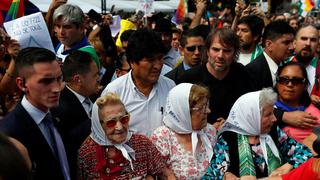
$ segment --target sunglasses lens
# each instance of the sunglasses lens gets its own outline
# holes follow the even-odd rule
[[[111,128],[115,126],[117,122],[116,120],[110,120],[106,122],[106,126],[109,128]]]
[[[296,85],[303,84],[305,83],[305,79],[303,78],[294,78],[290,79],[286,77],[279,77],[278,79],[278,83],[285,85],[287,85],[291,82],[292,85]]]
[[[186,47],[186,49],[190,52],[196,51],[195,50],[196,46],[189,46],[191,47]]]
[[[129,121],[129,117],[130,116],[127,115],[123,116],[120,120],[121,123],[125,125],[126,123],[127,125]]]

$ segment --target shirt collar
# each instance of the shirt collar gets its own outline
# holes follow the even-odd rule
[[[263,52],[263,53],[265,57],[271,72],[272,73],[275,75],[278,69],[278,66],[267,53]]]
[[[183,66],[184,70],[192,69],[191,68],[191,67],[183,61]]]
[[[36,123],[38,125],[40,124],[48,112],[44,112],[37,108],[33,105],[27,100],[26,96],[23,96],[21,103],[21,104],[32,118]]]
[[[129,83],[131,84],[131,88],[132,86],[134,90],[142,94],[138,88],[135,84],[132,78],[132,70],[129,70],[131,71],[123,76],[127,76],[128,80],[129,78]],[[153,86],[153,87],[152,91],[157,90],[158,84],[159,79]],[[151,92],[149,96],[152,94]]]
[[[82,104],[85,100],[87,98],[83,96],[73,90],[67,85],[66,86],[78,99]]]
[[[69,49],[62,52],[61,54],[66,55],[67,55],[76,50],[82,47],[90,45],[90,44],[87,39],[86,36],[83,36],[82,40],[78,43],[77,43]],[[61,46],[64,46],[62,43]]]

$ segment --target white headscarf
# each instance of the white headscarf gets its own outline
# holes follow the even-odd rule
[[[92,120],[92,125],[91,129],[92,131],[90,135],[91,138],[97,143],[102,146],[108,146],[112,145],[116,148],[121,151],[123,156],[130,162],[131,168],[133,171],[134,169],[133,168],[132,159],[136,160],[135,159],[135,152],[131,147],[126,144],[125,143],[131,139],[132,133],[128,131],[126,140],[123,143],[119,144],[114,144],[110,141],[108,139],[105,134],[105,132],[102,127],[99,120],[98,107],[96,103],[95,102],[92,109],[91,122]]]
[[[255,92],[251,92],[243,95],[239,98],[237,100],[234,104],[229,114],[228,118],[224,124],[219,132],[220,134],[225,131],[230,131],[235,132],[239,134],[251,136],[259,136],[259,138],[264,158],[268,166],[267,145],[269,146],[273,154],[280,160],[278,149],[275,144],[273,140],[269,134],[261,134],[261,114],[259,106],[259,101],[260,91]]]
[[[167,98],[166,109],[163,120],[165,125],[171,129],[175,132],[179,134],[191,134],[192,140],[192,150],[193,156],[195,156],[196,148],[198,141],[198,136],[199,136],[206,150],[207,155],[210,161],[213,155],[212,145],[210,141],[204,130],[196,131],[192,129],[190,110],[189,99],[191,88],[193,84],[187,83],[183,83],[178,85],[171,89]]]

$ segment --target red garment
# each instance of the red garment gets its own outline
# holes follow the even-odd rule
[[[317,175],[312,169],[312,163],[314,159],[313,157],[306,162],[297,167],[297,168],[286,174],[282,175],[282,180],[319,180],[318,176]]]
[[[159,173],[165,166],[164,160],[161,156],[157,149],[148,138],[142,135],[132,135],[131,139],[125,144],[129,145],[135,152],[135,156],[136,160],[133,160],[134,171],[132,171],[129,161],[122,156],[121,151],[117,150],[115,158],[109,159],[106,158],[106,146],[101,146],[91,139],[91,137],[87,138],[80,148],[78,160],[79,164],[79,175],[80,179],[130,179],[135,178],[139,179],[144,179],[146,175],[155,175]]]

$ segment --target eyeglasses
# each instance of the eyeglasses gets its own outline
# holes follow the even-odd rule
[[[209,102],[206,103],[200,106],[191,108],[192,111],[200,111],[201,109],[201,113],[202,112],[206,111],[209,106]]]
[[[278,83],[284,85],[288,85],[291,81],[291,84],[295,86],[296,85],[305,84],[306,80],[305,78],[298,78],[294,77],[296,78],[291,78],[291,79],[287,77],[277,77],[277,81]]]
[[[199,52],[203,47],[203,45],[198,45],[200,46],[189,46],[185,48],[190,52],[194,52],[196,49],[197,48]]]
[[[107,128],[114,128],[119,120],[119,123],[120,121],[122,125],[127,125],[129,121],[130,117],[130,115],[128,114],[127,114],[120,116],[111,118],[104,121],[100,121],[100,123],[104,124]]]

